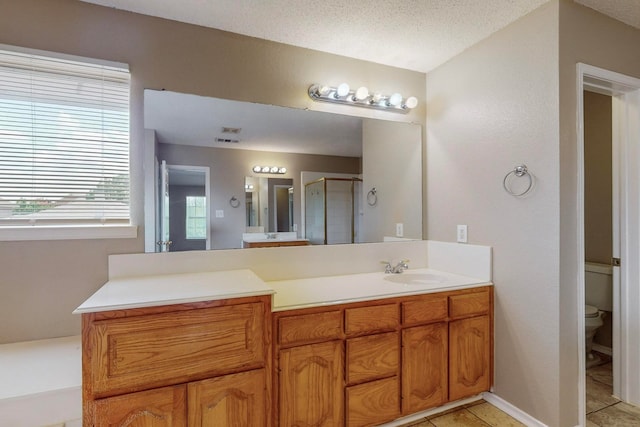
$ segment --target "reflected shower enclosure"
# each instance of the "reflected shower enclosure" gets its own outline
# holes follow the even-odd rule
[[[343,244],[360,242],[358,232],[362,185],[362,180],[358,178],[332,178],[324,177],[305,184],[305,237],[313,244]]]

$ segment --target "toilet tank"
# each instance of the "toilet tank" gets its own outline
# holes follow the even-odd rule
[[[585,303],[596,307],[601,310],[613,312],[613,294],[612,271],[612,265],[587,262],[585,264]]]

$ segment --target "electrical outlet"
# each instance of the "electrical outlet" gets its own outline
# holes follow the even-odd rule
[[[396,223],[396,237],[403,237],[403,223]]]
[[[467,238],[467,225],[457,225],[457,242],[462,243],[467,243],[468,239]]]
[[[224,211],[222,210],[216,210],[215,213],[215,217],[218,218],[224,218]]]

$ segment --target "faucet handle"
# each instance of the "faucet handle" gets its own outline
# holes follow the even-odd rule
[[[392,264],[391,266],[391,261],[389,261],[381,260],[380,263],[385,265],[385,273],[391,273],[393,269]]]

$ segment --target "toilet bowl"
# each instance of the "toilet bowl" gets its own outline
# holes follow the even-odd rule
[[[593,340],[594,336],[599,328],[603,325],[603,318],[606,312],[598,310],[598,308],[590,305],[585,305],[585,327],[586,347],[586,351],[587,361],[596,359],[592,353],[592,348]]]
[[[585,264],[585,327],[586,347],[585,345],[587,367],[594,366],[599,363],[599,358],[594,356],[592,349],[595,334],[599,328],[603,326],[603,318],[607,312],[613,312],[613,292],[612,269],[612,265],[587,262]]]

